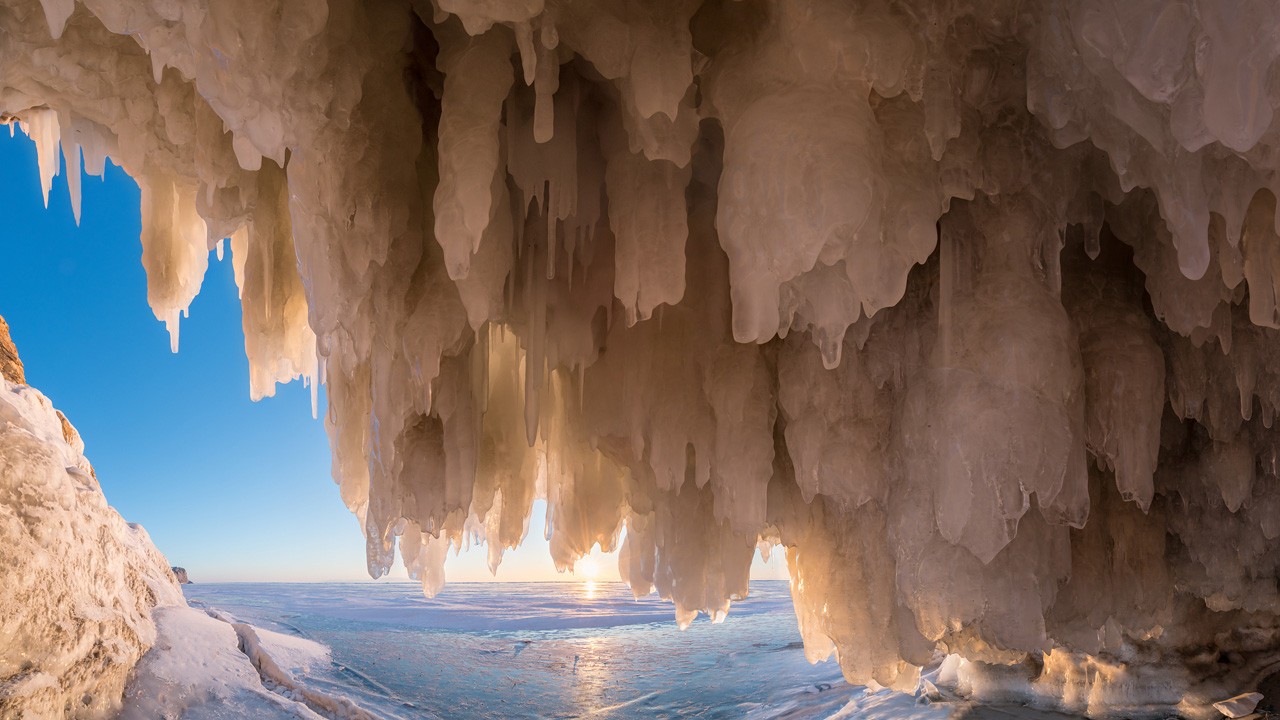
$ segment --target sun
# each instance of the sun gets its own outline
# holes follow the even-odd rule
[[[574,573],[583,579],[589,581],[594,580],[599,576],[600,572],[599,564],[594,558],[588,557],[584,557],[577,561],[574,568]]]

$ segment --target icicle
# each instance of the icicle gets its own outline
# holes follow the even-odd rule
[[[80,147],[84,173],[91,176],[104,177],[108,151],[107,143],[103,140],[96,126],[81,118],[77,125],[76,132],[77,141]]]
[[[162,84],[164,70],[166,66],[163,61],[157,53],[149,53],[153,75],[153,79],[156,85]]]
[[[524,379],[525,401],[524,419],[528,446],[533,447],[537,440],[541,408],[541,399],[546,371],[546,327],[547,283],[542,274],[534,270],[539,251],[545,252],[545,239],[528,252],[526,264],[526,281],[531,289],[529,327],[529,336],[524,361],[525,375]]]
[[[68,20],[75,8],[75,0],[41,0],[42,5],[50,33],[54,40],[60,39],[64,31]]]
[[[1101,239],[1100,234],[1094,233],[1088,233],[1085,237],[1085,250],[1086,254],[1091,260],[1095,260],[1099,257],[1101,250]]]
[[[539,43],[536,48],[539,61],[536,68],[534,81],[535,99],[533,130],[534,140],[539,143],[547,143],[552,139],[555,128],[554,96],[559,87],[560,66],[554,50],[543,48]]]
[[[148,282],[148,302],[157,318],[164,322],[170,333],[172,351],[177,352],[179,320],[199,291],[208,263],[209,247],[207,226],[195,209],[195,188],[180,187],[171,179],[163,177],[144,177],[138,182],[142,192],[142,259]]]
[[[62,144],[62,150],[67,171],[67,182],[74,219],[77,227],[80,223],[81,215],[81,185],[82,181],[81,158],[81,148],[75,138],[74,130],[64,138]]]
[[[60,167],[58,156],[60,133],[59,119],[56,112],[48,108],[37,108],[29,111],[26,122],[28,134],[36,144],[37,160],[44,205],[47,208],[53,178],[59,173]]]
[[[310,391],[311,413],[313,420],[318,418],[318,392],[319,386],[322,381],[320,372],[321,362],[317,355],[313,344],[309,354],[312,363],[309,369],[303,373],[304,380],[309,387]]]
[[[547,245],[545,269],[545,280],[554,280],[555,276],[556,260],[558,245],[558,227],[556,213],[553,211],[547,213],[547,226],[546,231]]]
[[[445,50],[439,60],[440,68],[446,75],[439,130],[439,180],[433,200],[436,239],[444,250],[447,273],[455,280],[467,277],[472,256],[479,252],[485,233],[496,220],[493,214],[505,211],[505,204],[492,190],[504,191],[504,175],[498,175],[501,153],[500,133],[503,103],[514,80],[510,64],[510,42],[502,33],[494,31],[477,38],[444,38]]]
[[[528,87],[534,84],[538,66],[538,51],[535,45],[532,26],[529,22],[515,23],[514,30],[521,61],[524,81]]]
[[[240,226],[230,237],[234,281],[237,287],[238,297],[243,301],[245,282],[245,267],[247,260],[249,231],[247,226]]]
[[[180,329],[180,320],[181,312],[177,307],[169,310],[165,316],[163,321],[170,338],[170,345],[171,353],[176,354],[179,352]]]

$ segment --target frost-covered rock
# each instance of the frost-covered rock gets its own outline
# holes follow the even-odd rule
[[[118,708],[129,671],[157,637],[150,611],[158,605],[185,604],[165,561],[142,528],[125,522],[106,502],[74,429],[39,390],[0,378],[0,717],[30,719],[111,717]]]
[[[365,530],[370,574],[386,574],[398,553],[430,594],[441,589],[447,550],[483,536],[493,564],[525,535],[532,500],[546,497],[552,557],[565,569],[595,545],[620,548],[621,573],[635,590],[672,598],[681,623],[701,612],[720,618],[746,592],[756,543],[785,544],[800,624],[811,659],[836,655],[849,679],[910,690],[940,648],[965,657],[972,691],[1010,688],[1098,714],[1200,708],[1246,688],[1280,651],[1280,261],[1277,93],[1280,17],[1270,1],[944,0],[253,0],[10,0],[0,10],[1,112],[35,139],[41,183],[50,192],[63,154],[76,214],[82,167],[98,174],[109,155],[139,181],[149,301],[178,346],[180,320],[201,285],[210,250],[229,240],[241,294],[251,397],[270,395],[278,381],[326,382],[334,477]]]
[[[0,376],[9,382],[21,385],[25,383],[25,376],[24,367],[11,337],[8,323],[0,317]]]

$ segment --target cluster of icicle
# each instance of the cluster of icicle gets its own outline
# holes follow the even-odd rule
[[[1070,707],[1177,702],[1201,678],[1258,671],[1280,634],[1280,436],[1280,237],[1276,234],[1280,125],[1276,121],[1280,15],[1269,0],[482,0],[10,0],[0,6],[1,110],[36,139],[45,190],[58,170],[59,140],[77,207],[81,164],[95,174],[111,156],[142,186],[143,250],[152,307],[177,340],[179,319],[198,290],[212,248],[231,238],[255,398],[294,378],[326,383],[335,478],[367,533],[370,573],[384,575],[398,552],[429,594],[441,589],[447,549],[482,536],[494,564],[524,537],[532,500],[546,498],[551,552],[564,569],[593,546],[620,547],[621,573],[638,595],[658,589],[686,624],[700,611],[720,618],[748,589],[748,568],[758,543],[785,545],[799,622],[812,659],[836,654],[850,680],[907,688],[939,649],[985,664],[1031,663],[1041,687]],[[1099,672],[1100,664],[1167,668],[1148,677]]]

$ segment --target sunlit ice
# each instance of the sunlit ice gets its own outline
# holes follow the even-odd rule
[[[1277,85],[1280,13],[1267,1],[865,0],[225,0],[6,0],[0,8],[0,117],[23,144],[24,216],[13,212],[0,306],[14,328],[0,346],[0,715],[109,717],[486,715],[493,687],[527,687],[527,715],[608,713],[634,716],[784,712],[809,685],[808,714],[977,713],[989,705],[1027,704],[1096,718],[1245,716],[1272,710],[1280,658],[1280,281]],[[364,582],[365,604],[347,586],[220,588],[206,581],[350,574],[414,583]],[[465,648],[474,679],[423,677],[421,649]],[[77,260],[76,226],[128,236]],[[757,695],[735,663],[789,668]],[[756,554],[776,549],[781,586],[761,579]],[[649,670],[697,675],[700,687],[684,693]],[[454,589],[492,606],[470,615],[447,598]],[[538,585],[458,583],[470,572]],[[579,564],[603,568],[588,598]],[[540,564],[512,562],[528,546],[543,552]],[[803,680],[837,668],[847,684]],[[96,314],[72,333],[67,317]]]

